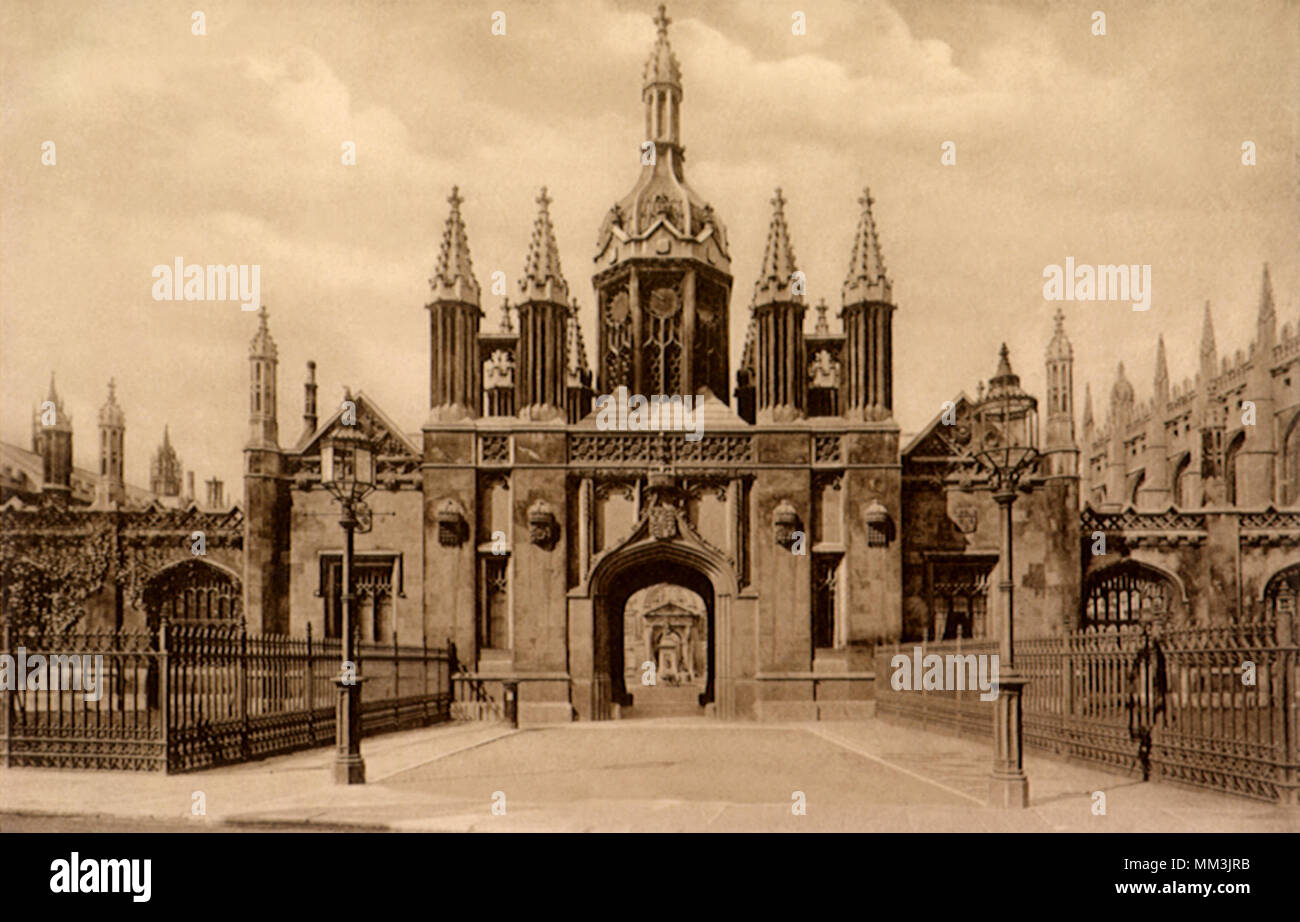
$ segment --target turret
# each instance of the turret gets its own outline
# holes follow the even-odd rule
[[[304,429],[304,435],[307,436],[315,432],[318,426],[317,392],[318,388],[316,377],[316,361],[308,361],[306,377],[304,388],[304,409],[303,413]]]
[[[598,235],[593,283],[597,296],[598,391],[608,394],[623,385],[635,394],[695,395],[707,388],[725,403],[729,398],[729,301],[732,282],[726,229],[716,213],[686,180],[679,112],[683,94],[681,71],[667,38],[668,19],[662,6],[655,21],[659,35],[645,67],[642,89],[646,135],[637,152],[641,170],[632,190],[609,209]]]
[[[1065,332],[1063,311],[1058,307],[1054,319],[1054,330],[1046,352],[1047,405],[1045,450],[1050,454],[1049,469],[1052,474],[1075,475],[1078,471],[1078,446],[1075,439],[1073,396],[1073,348]]]
[[[124,441],[125,419],[124,412],[117,402],[115,392],[115,380],[109,379],[107,399],[99,411],[98,424],[100,437],[99,454],[100,458],[95,503],[97,507],[108,508],[125,503],[124,466]]]
[[[853,420],[880,420],[892,417],[892,313],[896,307],[892,302],[892,283],[887,277],[871,208],[874,203],[868,188],[858,201],[862,208],[854,243],[849,271],[842,289],[846,376],[846,415]]]
[[[1275,404],[1272,374],[1272,357],[1276,339],[1276,312],[1268,264],[1263,267],[1257,318],[1257,336],[1241,407],[1229,406],[1228,432],[1242,426],[1245,430],[1245,440],[1236,456],[1233,481],[1235,485],[1235,503],[1238,507],[1261,509],[1274,502],[1275,469],[1277,453],[1274,425]],[[1253,410],[1244,406],[1245,401],[1253,405]]]
[[[549,213],[550,199],[544,187],[536,200],[539,207],[522,276],[519,282],[522,298],[517,307],[519,326],[519,341],[516,377],[516,408],[521,417],[535,420],[564,419],[566,415],[566,346],[569,311],[569,291],[561,269],[558,249]]]
[[[783,209],[785,202],[779,187],[772,200],[773,212],[759,277],[755,285],[753,308],[758,335],[757,374],[757,422],[785,422],[805,416],[806,408],[807,367],[803,333],[803,324],[805,309],[802,273],[798,272]]]
[[[72,420],[65,411],[63,401],[56,391],[54,376],[52,372],[47,397],[33,416],[33,448],[40,455],[42,464],[42,501],[66,507],[71,497],[72,451]]]
[[[1153,397],[1145,431],[1143,458],[1143,480],[1138,489],[1137,504],[1140,509],[1165,509],[1173,502],[1173,488],[1167,448],[1166,418],[1170,395],[1170,387],[1165,346],[1162,335],[1158,338],[1153,387]]]
[[[182,486],[182,466],[175,450],[170,441],[169,428],[165,426],[163,440],[152,459],[150,489],[158,497],[177,498],[181,496]]]
[[[457,422],[481,415],[481,370],[478,357],[478,335],[481,316],[479,286],[474,276],[465,225],[459,208],[463,201],[456,186],[447,200],[451,206],[434,275],[429,281],[433,298],[426,306],[430,313],[430,422]]]
[[[1133,415],[1134,391],[1125,374],[1124,364],[1120,362],[1117,367],[1116,380],[1111,390],[1110,407],[1108,422],[1109,434],[1105,472],[1106,506],[1117,508],[1128,504],[1130,500],[1127,488],[1127,471],[1125,445],[1128,424]]]
[[[278,350],[269,332],[267,311],[264,306],[259,309],[259,326],[249,346],[250,372],[250,437],[247,448],[278,450],[277,391],[276,383],[278,360]]]

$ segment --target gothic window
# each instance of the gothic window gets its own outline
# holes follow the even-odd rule
[[[1283,621],[1295,618],[1299,606],[1300,596],[1300,565],[1293,565],[1279,572],[1270,579],[1265,590],[1265,619],[1269,621]]]
[[[173,621],[233,621],[241,615],[241,590],[237,580],[223,571],[201,561],[192,560],[164,569],[149,582],[144,591],[143,601],[151,623],[156,623],[158,618],[164,616]]]
[[[509,614],[508,555],[489,555],[481,557],[481,583],[478,640],[480,649],[506,649],[510,648],[509,625]]]
[[[838,647],[837,612],[838,571],[841,557],[837,554],[818,554],[813,557],[814,603],[812,632],[814,648],[819,649]]]
[[[1177,616],[1180,607],[1174,584],[1167,577],[1155,570],[1132,561],[1126,561],[1091,575],[1086,582],[1083,621],[1084,628],[1105,628],[1136,624],[1144,620],[1163,620]]]
[[[681,345],[680,340],[681,319],[678,295],[672,288],[662,287],[651,292],[645,317],[646,333],[643,350],[645,385],[648,394],[671,394],[680,392]]]
[[[1237,463],[1240,450],[1244,442],[1244,433],[1239,433],[1229,446],[1224,456],[1225,498],[1226,505],[1235,506],[1238,501],[1238,478]]]
[[[1185,454],[1178,464],[1173,478],[1174,502],[1178,508],[1190,508],[1196,505],[1195,499],[1192,492],[1193,482],[1191,475],[1190,455]]]
[[[402,556],[383,553],[353,554],[353,613],[358,639],[370,642],[391,642],[392,633],[396,628],[393,610],[394,596],[402,594]],[[320,556],[321,580],[319,593],[324,599],[324,625],[326,637],[337,638],[342,636],[342,554],[327,553]]]
[[[608,392],[613,392],[618,385],[632,385],[632,331],[629,296],[624,288],[611,293],[606,303],[603,333],[604,337],[603,352],[605,359],[605,371],[609,380],[601,382],[601,387]]]
[[[931,639],[981,638],[989,635],[987,608],[989,579],[997,558],[980,558],[973,560],[934,561],[931,565],[930,616],[929,635]]]
[[[1300,413],[1293,420],[1284,441],[1283,456],[1283,467],[1284,475],[1281,499],[1282,505],[1300,505]]]

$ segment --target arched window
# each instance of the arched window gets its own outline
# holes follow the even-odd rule
[[[1225,453],[1224,462],[1225,503],[1230,506],[1237,505],[1237,460],[1239,452],[1244,442],[1245,435],[1243,431],[1233,439]]]
[[[151,579],[145,588],[143,599],[151,624],[155,624],[161,615],[172,621],[234,621],[241,616],[241,588],[238,580],[224,571],[199,560],[189,560],[162,570]]]
[[[1294,565],[1280,571],[1271,578],[1266,586],[1264,596],[1264,618],[1269,621],[1278,621],[1295,618],[1297,610],[1297,604],[1300,599],[1300,565]]]
[[[1090,574],[1085,584],[1083,622],[1083,628],[1103,628],[1137,624],[1144,620],[1170,621],[1176,623],[1182,620],[1183,609],[1179,591],[1173,580],[1157,570],[1134,561],[1128,560]]]
[[[1178,462],[1173,478],[1173,504],[1179,508],[1189,508],[1195,506],[1195,501],[1192,490],[1193,479],[1190,475],[1190,453],[1185,453]]]
[[[1139,472],[1135,478],[1129,494],[1128,501],[1135,509],[1138,505],[1139,494],[1145,480],[1145,472]]]
[[[1283,480],[1281,492],[1281,505],[1300,505],[1300,413],[1297,413],[1291,423],[1283,442]]]

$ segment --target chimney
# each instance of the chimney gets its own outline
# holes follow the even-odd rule
[[[318,425],[317,404],[316,363],[310,359],[307,363],[307,377],[305,385],[304,406],[304,411],[303,415],[306,433],[314,433]]]
[[[223,497],[223,482],[214,476],[213,478],[206,482],[207,492],[207,506],[212,509],[219,509],[224,508]]]
[[[195,498],[195,471],[188,471],[186,475],[186,493],[185,497],[188,502],[192,502]]]

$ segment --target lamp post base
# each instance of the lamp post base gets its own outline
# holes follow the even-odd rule
[[[1021,697],[1028,680],[1008,669],[1008,673],[998,678],[998,696],[995,706],[994,732],[995,758],[989,789],[989,806],[1004,809],[1023,809],[1029,806],[1029,782],[1023,769],[1022,752]]]
[[[333,766],[334,774],[334,780],[336,784],[365,784],[365,763],[360,755],[352,756],[351,754],[337,758]]]
[[[334,779],[337,784],[365,784],[365,766],[360,749],[362,731],[361,718],[361,685],[365,679],[356,675],[347,681],[336,677],[335,683],[339,690],[336,713],[336,758],[334,764]]]

